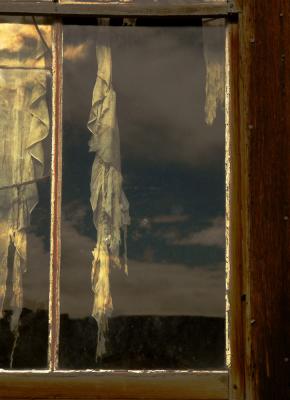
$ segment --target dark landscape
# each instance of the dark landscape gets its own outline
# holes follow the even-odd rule
[[[111,318],[109,322],[109,335],[107,341],[107,355],[96,364],[95,357],[97,326],[95,320],[91,317],[80,319],[70,319],[68,315],[61,315],[60,356],[60,369],[67,369],[207,369],[219,369],[224,368],[224,341],[224,318],[190,317],[136,316]],[[13,369],[25,369],[36,368],[43,369],[47,368],[48,322],[47,312],[42,310],[34,312],[25,308],[21,316],[19,328],[19,336],[13,358]],[[4,317],[0,322],[0,368],[9,369],[10,359],[14,341],[14,337],[9,328],[10,312],[6,312]]]

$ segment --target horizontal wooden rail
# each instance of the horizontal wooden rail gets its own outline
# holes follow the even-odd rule
[[[224,17],[230,14],[238,13],[238,9],[236,9],[233,2],[222,1],[208,2],[190,2],[182,0],[177,1],[173,0],[172,4],[164,5],[158,3],[146,4],[142,5],[137,3],[123,4],[117,2],[103,3],[94,3],[82,2],[71,3],[66,2],[58,3],[46,1],[0,1],[0,13],[4,14],[19,15],[49,15],[72,16],[90,16],[94,15],[101,16],[175,16],[207,16]]]
[[[180,400],[228,400],[228,373],[220,371],[188,371],[184,372],[166,371],[137,371],[133,372],[119,371],[81,371],[35,372],[23,372],[15,373],[11,372],[0,373],[0,400],[23,399],[81,399],[86,400],[90,399],[99,400],[141,400]]]

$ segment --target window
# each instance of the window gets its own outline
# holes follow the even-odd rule
[[[10,39],[2,42],[3,89],[2,100],[7,106],[2,121],[5,147],[2,151],[3,177],[2,194],[13,196],[2,200],[4,226],[2,251],[3,373],[10,368],[10,378],[22,377],[24,370],[35,369],[28,376],[48,382],[56,376],[64,378],[68,371],[79,379],[89,380],[87,390],[93,390],[96,375],[104,390],[109,390],[104,380],[132,380],[135,370],[143,370],[144,383],[150,379],[149,370],[155,370],[154,378],[166,377],[174,386],[193,378],[192,384],[207,396],[226,396],[224,301],[225,264],[224,251],[224,150],[224,65],[225,31],[224,19],[193,17],[186,20],[178,18],[118,17],[80,20],[75,17],[56,21],[42,17],[2,16],[2,36]],[[140,390],[136,378],[123,392]],[[46,376],[41,370],[54,371]],[[104,375],[99,370],[112,370]]]
[[[170,370],[213,370],[199,373],[201,380],[221,379],[215,392],[225,390],[225,383],[224,266],[224,120],[222,107],[224,103],[224,68],[225,28],[223,19],[134,18],[102,18],[84,21],[64,18],[58,23],[43,17],[7,17],[2,19],[2,36],[11,39],[2,42],[3,85],[2,100],[7,106],[2,119],[4,139],[2,201],[4,227],[2,252],[3,370],[38,370],[37,376],[42,377],[40,370],[67,371],[93,378],[84,370],[155,370],[158,377],[163,369],[179,384],[190,372],[170,373]],[[133,373],[123,372],[123,378],[129,379]]]
[[[241,230],[247,231],[247,217],[239,207],[246,192],[241,172],[247,156],[239,153],[246,142],[239,129],[239,77],[233,66],[240,65],[237,47],[237,10],[232,2],[194,1],[174,2],[124,2],[58,3],[28,2],[0,4],[3,37],[1,53],[2,129],[4,137],[2,154],[5,171],[1,176],[2,211],[1,258],[1,302],[11,296],[11,307],[1,320],[3,354],[0,392],[7,398],[31,397],[33,384],[37,398],[80,396],[103,398],[184,398],[225,399],[243,391],[243,334],[238,334],[249,300],[243,289],[242,259],[248,256]],[[196,334],[191,321],[180,315],[195,306],[186,295],[186,284],[200,282],[195,292],[201,294],[205,268],[195,268],[195,275],[191,276],[192,252],[188,245],[200,246],[194,254],[203,265],[213,256],[215,264],[224,262],[222,237],[224,216],[222,210],[223,196],[218,175],[225,158],[227,163],[226,261],[232,265],[227,274],[228,349],[228,363],[231,367],[230,387],[220,358],[225,340],[220,336],[221,345],[216,348],[217,338],[224,329],[220,320],[211,321],[211,330],[200,319],[197,358],[193,360],[188,332]],[[226,147],[217,141],[224,123],[221,111],[223,56],[211,43],[225,28],[217,25],[226,18]],[[153,306],[158,303],[160,314],[157,319],[132,319],[128,314],[149,314],[146,293],[155,284],[154,279],[160,280]],[[115,264],[125,264],[129,254],[129,278],[124,274],[112,272],[110,278],[112,293],[108,292],[108,248]],[[197,147],[204,141],[191,142],[190,133],[195,125],[209,142],[207,149]],[[195,91],[200,93],[199,110],[192,125],[190,106],[194,103]],[[94,125],[97,119],[100,129],[112,135],[103,144],[94,140],[99,134]],[[90,252],[95,246],[94,257],[98,268],[93,269],[93,294],[90,285]],[[213,291],[222,288],[216,284],[223,281],[221,270],[213,270]],[[112,309],[111,296],[119,319],[107,326],[107,314]],[[171,305],[166,289],[174,283],[181,283],[181,292],[176,287],[171,297],[176,300]],[[196,167],[189,151],[193,144],[203,167]],[[119,236],[129,224],[127,195],[130,204],[131,224],[119,246]],[[95,322],[88,318],[88,304],[95,302]],[[162,320],[163,311],[175,314],[175,319]],[[219,302],[212,302],[208,309],[211,318],[214,308],[219,309]],[[246,317],[246,330],[257,320]],[[194,58],[184,44],[192,41]],[[139,305],[130,294],[130,290],[142,299]],[[96,152],[104,153],[104,159],[93,160]],[[187,182],[200,189],[196,197]],[[211,144],[214,149],[212,158],[207,152]],[[86,120],[86,111],[90,108],[92,118]],[[91,134],[91,152],[88,152],[87,143]],[[202,210],[208,210],[207,219],[202,219]],[[172,340],[169,352],[164,340]],[[193,214],[191,204],[197,207],[198,215]],[[131,261],[134,265],[133,279],[130,275]],[[162,79],[154,79],[157,68]],[[160,111],[164,112],[164,119],[158,122]],[[146,288],[140,289],[140,275]],[[106,100],[109,116],[103,111]],[[79,273],[78,264],[84,268],[84,274]],[[90,192],[87,178],[92,175]],[[211,176],[207,186],[202,179]],[[212,130],[211,123],[217,129],[213,138]],[[111,37],[109,43],[105,37],[108,31]],[[164,105],[155,114],[156,105]],[[203,358],[207,351],[213,358]],[[171,330],[175,335],[163,336]],[[13,28],[13,35],[4,34]],[[123,200],[112,204],[116,197]],[[174,81],[174,71],[180,76]],[[98,76],[104,62],[103,74]],[[111,87],[111,70],[114,77]],[[92,355],[96,350],[97,360]]]
[[[132,21],[111,19],[110,25],[77,25],[65,20],[64,31],[64,83],[62,203],[62,267],[60,291],[61,316],[60,335],[60,368],[145,369],[221,369],[225,368],[224,309],[225,276],[224,235],[224,122],[222,105],[224,101],[224,20],[220,26],[202,28],[194,21],[167,21],[136,18]],[[98,277],[91,290],[91,251],[100,247],[100,234],[96,244],[96,231],[105,230],[108,238],[121,235],[120,246],[113,250],[109,286],[106,274]],[[100,331],[103,325],[102,319],[111,314],[107,334],[98,338],[96,364],[95,355],[97,324],[87,318],[93,312]],[[121,204],[109,205],[114,201],[121,176],[123,180]],[[105,192],[113,190],[111,197],[104,202]],[[124,222],[114,227],[119,213]],[[216,91],[211,89],[212,79],[217,81]],[[110,221],[105,216],[99,220],[101,213],[110,214]],[[103,312],[103,303],[110,306]],[[104,266],[99,262],[100,275]],[[80,70],[87,72],[82,76],[78,75]],[[110,211],[100,211],[109,206]],[[80,94],[73,99],[73,93]]]
[[[13,368],[15,363],[21,367],[32,368],[45,367],[47,358],[48,328],[49,266],[50,240],[50,199],[51,119],[51,24],[42,18],[21,17],[13,18],[3,16],[0,24],[1,36],[1,137],[1,281],[1,316],[2,368]],[[37,304],[35,317],[42,324],[32,324],[34,305]],[[39,277],[38,270],[42,272]]]

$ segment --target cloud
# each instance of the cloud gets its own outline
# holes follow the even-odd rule
[[[183,222],[187,221],[190,217],[189,215],[183,215],[175,214],[177,215],[171,214],[173,215],[161,215],[154,217],[151,218],[151,222],[155,223],[156,224],[170,224]]]
[[[215,125],[210,128],[205,125],[204,111],[205,99],[205,68],[202,47],[202,40],[201,29],[196,27],[181,27],[177,28],[153,27],[149,28],[137,27],[131,29],[130,35],[123,28],[118,28],[118,38],[115,40],[126,44],[121,46],[112,41],[114,58],[116,65],[113,76],[119,110],[119,120],[122,139],[127,156],[135,159],[196,165],[205,165],[220,157],[224,148],[224,127],[223,114],[219,108],[219,117]],[[218,50],[223,56],[223,49]],[[117,36],[114,30],[113,39]]]
[[[80,61],[86,59],[90,47],[90,43],[86,42],[74,45],[66,45],[64,48],[64,58],[69,61],[75,61],[73,62]]]
[[[224,288],[225,272],[223,263],[209,266],[198,266],[191,268],[181,264],[141,262],[129,258],[129,275],[125,276],[123,272],[117,269],[111,270],[111,287],[114,307],[113,316],[126,315],[191,315],[224,316]],[[91,252],[95,244],[93,240],[80,234],[66,221],[63,226],[62,278],[61,307],[62,313],[68,313],[72,318],[89,316],[91,313],[93,298],[90,278],[92,257]]]
[[[43,238],[32,233],[28,234],[28,261],[27,272],[23,274],[24,307],[34,310],[37,309],[44,309],[48,310],[49,288],[50,260],[50,255],[48,250],[44,247]]]
[[[206,126],[204,109],[205,103],[205,68],[202,43],[202,29],[198,27],[111,27],[110,31],[113,62],[113,83],[117,96],[117,106],[123,159],[143,162],[174,163],[192,166],[207,166],[224,159],[224,112],[219,108],[217,119],[212,127]],[[66,90],[64,119],[78,128],[74,131],[78,134],[81,128],[85,132],[92,98],[93,86],[95,82],[97,69],[95,53],[95,47],[101,40],[96,26],[65,26],[65,45],[70,46],[79,46],[88,42],[92,44],[82,64],[82,76],[79,75],[79,64],[66,62],[64,80]],[[219,53],[223,56],[224,48],[219,48]]]
[[[181,264],[140,262],[135,260],[129,260],[129,275],[124,279],[114,276],[114,272],[112,274],[112,286],[114,306],[114,315],[183,315],[224,316],[224,287],[225,273],[223,264],[217,264],[209,267],[197,266],[193,268],[189,268]],[[117,271],[114,271],[116,276],[121,274]]]
[[[182,246],[194,245],[209,246],[215,246],[223,248],[225,247],[225,221],[224,217],[216,217],[210,222],[210,226],[197,232],[192,233],[186,237],[173,241],[172,244]]]
[[[191,217],[188,215],[177,215],[172,214],[168,215],[159,215],[152,217],[146,217],[139,219],[138,220],[138,226],[144,229],[152,229],[152,224],[163,225],[179,224],[183,222],[185,222]],[[168,228],[166,227],[167,228],[167,232],[168,232]]]
[[[47,66],[48,60],[45,56],[48,52],[43,42],[42,38],[44,39],[48,47],[51,48],[51,25],[44,24],[43,21],[38,19],[38,27],[43,37],[41,38],[35,26],[32,22],[31,18],[25,18],[23,17],[14,19],[6,18],[1,18],[2,24],[0,21],[0,65],[11,67],[32,67],[43,68]],[[8,19],[12,23],[7,23]]]
[[[126,315],[157,315],[161,316],[182,315],[224,316],[225,270],[223,263],[217,263],[212,265],[189,267],[180,263],[170,263],[139,261],[129,258],[129,276],[116,268],[111,271],[111,285],[114,307],[113,316]],[[91,315],[93,300],[93,293],[91,287],[91,274],[92,252],[96,242],[90,237],[80,234],[70,221],[64,220],[62,224],[61,278],[60,285],[60,295],[61,313],[67,313],[72,318],[82,318]],[[24,276],[24,305],[32,309],[41,308],[47,308],[49,291],[49,252],[44,247],[42,238],[30,233],[29,238],[29,259],[28,272]]]
[[[0,23],[0,35],[1,39],[0,44],[0,51],[6,50],[11,53],[14,52],[20,52],[25,46],[28,41],[34,40],[35,42],[40,40],[38,32],[33,24],[29,24],[9,23]],[[47,40],[51,34],[51,26],[47,25],[39,25],[39,28]]]

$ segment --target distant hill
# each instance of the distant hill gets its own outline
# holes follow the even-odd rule
[[[60,343],[60,369],[92,369],[97,368],[112,369],[224,369],[225,339],[225,322],[223,318],[198,317],[186,316],[131,316],[111,318],[109,322],[109,333],[107,341],[107,355],[96,364],[95,359],[97,328],[95,320],[91,317],[80,319],[71,319],[65,313],[61,318]],[[47,364],[48,326],[48,318],[47,311],[41,310],[33,311],[23,308],[19,328],[19,336],[13,358],[13,369],[46,368]],[[9,368],[11,351],[13,346],[14,337],[9,328],[10,312],[8,311],[0,322],[0,368]]]

